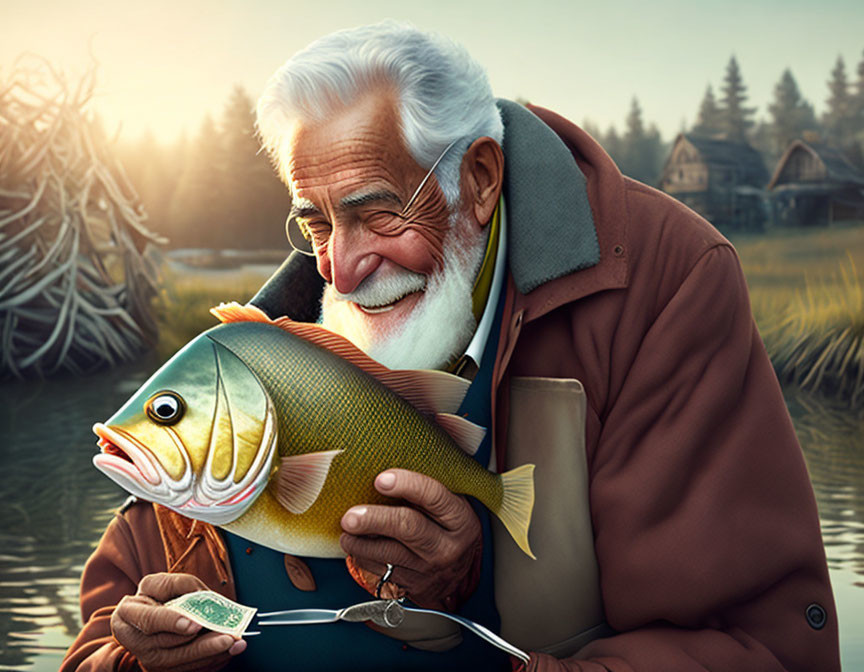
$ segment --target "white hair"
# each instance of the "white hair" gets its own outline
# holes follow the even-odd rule
[[[283,152],[284,135],[293,119],[324,120],[340,106],[348,105],[363,93],[384,82],[395,85],[399,98],[402,137],[408,150],[420,166],[428,170],[450,142],[457,141],[434,171],[450,207],[458,204],[460,169],[463,154],[474,140],[487,135],[500,144],[503,140],[503,125],[485,71],[462,46],[442,35],[421,31],[406,23],[385,21],[380,23],[336,32],[319,39],[289,59],[270,79],[257,105],[257,126],[261,140],[287,183]]]

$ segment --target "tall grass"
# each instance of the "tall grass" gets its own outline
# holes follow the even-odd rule
[[[735,240],[750,287],[753,312],[770,357],[781,382],[836,396],[853,407],[864,405],[864,281],[858,269],[864,266],[864,230],[860,226],[848,228],[782,232],[767,236]]]
[[[851,259],[839,271],[839,282],[832,279],[814,282],[808,281],[804,290],[795,290],[793,299],[783,312],[777,311],[763,319],[762,336],[780,379],[810,390],[823,390],[849,400],[852,407],[864,398],[864,285]]]
[[[218,320],[208,312],[210,308],[222,302],[236,301],[244,304],[252,297],[266,280],[266,274],[250,271],[218,271],[198,270],[191,272],[183,272],[165,267],[162,273],[162,288],[157,301],[157,319],[159,327],[159,334],[156,350],[160,362],[165,361],[188,342],[203,331],[217,324]]]

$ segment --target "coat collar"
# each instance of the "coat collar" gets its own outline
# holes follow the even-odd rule
[[[509,265],[517,290],[526,294],[549,281],[597,264],[600,258],[599,247],[592,214],[587,198],[586,181],[570,152],[558,136],[534,114],[522,105],[506,100],[498,100],[505,131],[503,146],[505,165],[503,192],[510,220],[509,244],[510,248]]]
[[[498,99],[505,128],[504,149],[505,161],[504,191],[510,226],[509,264],[513,286],[517,292],[513,314],[524,313],[527,320],[533,319],[563,304],[606,289],[626,287],[628,272],[626,240],[626,210],[623,178],[614,163],[599,145],[583,131],[562,117],[538,107],[527,108],[514,102]]]

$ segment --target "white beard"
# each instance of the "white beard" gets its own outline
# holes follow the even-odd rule
[[[330,284],[326,286],[322,299],[322,318],[324,327],[349,339],[369,356],[392,369],[441,369],[466,350],[477,325],[473,312],[473,282],[484,256],[487,230],[475,234],[469,230],[468,218],[455,213],[450,219],[450,227],[444,242],[443,269],[428,277],[407,270],[381,277],[374,273],[365,279],[354,292],[342,295]],[[353,300],[367,306],[384,305],[424,285],[424,294],[404,322],[384,333],[371,331],[367,316],[350,304]]]

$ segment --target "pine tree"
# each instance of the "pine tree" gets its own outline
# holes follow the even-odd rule
[[[855,101],[856,108],[864,108],[864,52],[862,52],[862,57],[857,66],[857,78],[854,87],[853,97]]]
[[[620,168],[624,153],[623,142],[614,124],[609,126],[605,134],[601,143],[604,148],[613,160]]]
[[[220,134],[211,116],[206,115],[197,136],[191,144],[171,202],[170,212],[171,238],[172,247],[196,247],[217,248],[225,246],[224,205],[226,190],[224,155]]]
[[[858,167],[864,170],[864,52],[862,52],[862,57],[857,67],[857,78],[853,95],[853,135],[855,147],[850,157],[853,161],[857,163]]]
[[[639,181],[649,184],[655,184],[659,176],[662,158],[662,143],[659,132],[653,124],[646,132],[642,116],[642,111],[637,99],[633,97],[631,104],[631,108],[626,120],[626,130],[622,144],[622,156],[619,166],[622,172]]]
[[[717,104],[711,85],[709,84],[706,89],[703,99],[701,103],[696,122],[692,129],[693,134],[706,137],[715,137],[723,134],[724,130],[722,118],[722,113]]]
[[[755,108],[746,107],[745,103],[747,99],[746,90],[737,61],[733,54],[728,63],[723,85],[721,89],[723,96],[721,102],[721,119],[725,137],[731,141],[740,142],[746,142],[749,129],[753,126],[752,116],[755,112]]]
[[[631,101],[631,107],[625,122],[626,131],[624,136],[625,140],[628,144],[636,144],[642,141],[645,135],[644,123],[642,117],[642,110],[637,98],[635,96]]]
[[[288,250],[284,229],[284,221],[290,206],[288,191],[275,175],[265,152],[259,152],[260,145],[255,134],[255,120],[252,100],[242,87],[236,85],[226,104],[223,119],[223,144],[228,167],[228,177],[232,186],[225,206],[226,234],[234,247],[257,248],[271,248],[283,246]]]
[[[814,130],[816,126],[816,120],[812,105],[801,96],[797,83],[791,72],[787,67],[774,89],[774,100],[769,106],[769,112],[772,118],[771,134],[772,144],[771,148],[773,156],[779,156],[793,140],[801,138],[806,130]]]
[[[845,63],[841,55],[839,56],[831,73],[831,78],[828,82],[829,96],[826,102],[826,110],[823,117],[823,124],[825,128],[827,139],[830,144],[842,150],[848,147],[853,141],[854,114],[853,105],[853,99],[850,93],[850,88],[845,69]]]
[[[864,125],[864,52],[862,52],[862,57],[857,67],[857,79],[855,85],[855,90],[854,95],[856,112],[858,113],[860,122]]]

